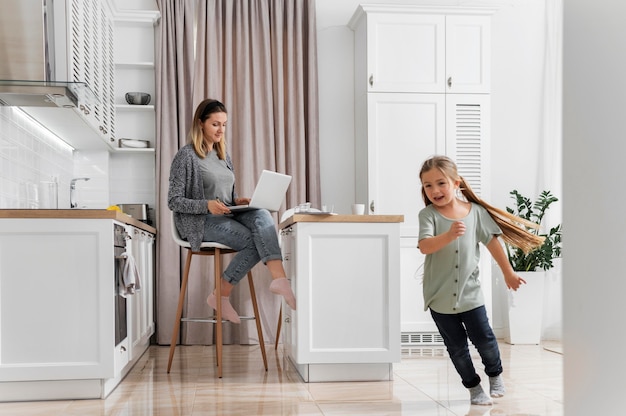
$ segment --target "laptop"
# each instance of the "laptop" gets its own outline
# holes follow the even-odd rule
[[[271,212],[278,211],[283,201],[292,178],[291,176],[267,170],[263,170],[249,203],[250,204],[244,205],[229,206],[230,212],[240,212],[252,209],[266,209]]]

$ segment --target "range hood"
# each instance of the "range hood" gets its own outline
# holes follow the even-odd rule
[[[78,106],[79,97],[82,102],[92,102],[96,99],[86,83],[66,82],[42,81],[33,81],[17,80],[13,81],[5,80],[0,80],[0,105],[7,106],[34,107],[54,107],[73,108]]]
[[[57,57],[55,51],[54,0],[0,0],[0,105],[27,107],[58,107],[69,108],[78,106],[78,102],[93,103],[96,99],[86,83],[56,80]]]

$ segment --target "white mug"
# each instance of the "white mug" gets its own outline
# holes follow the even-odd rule
[[[363,215],[365,211],[365,205],[363,204],[353,204],[352,207],[352,214],[355,215]]]

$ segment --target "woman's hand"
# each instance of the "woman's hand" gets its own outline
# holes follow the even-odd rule
[[[222,202],[218,199],[214,200],[209,200],[207,206],[208,204],[208,210],[211,214],[216,215],[221,215],[228,214],[231,212],[229,208]]]
[[[236,199],[234,201],[236,205],[245,205],[249,204],[251,199],[249,198],[234,198]]]

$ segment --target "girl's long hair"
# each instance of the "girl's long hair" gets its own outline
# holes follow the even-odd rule
[[[197,106],[192,123],[188,136],[189,142],[193,144],[194,149],[197,155],[201,158],[205,158],[208,152],[208,148],[204,140],[201,124],[209,118],[212,113],[222,112],[227,113],[225,106],[220,101],[213,99],[206,99]],[[226,144],[224,136],[223,136],[219,143],[213,145],[213,147],[216,151],[218,158],[222,160],[226,159]]]
[[[526,253],[542,245],[545,238],[534,234],[528,231],[525,227],[537,229],[540,225],[514,215],[504,210],[495,207],[482,200],[474,193],[469,185],[458,173],[456,164],[449,158],[445,156],[435,156],[425,161],[420,171],[420,179],[424,173],[436,168],[451,180],[460,182],[460,190],[467,201],[477,203],[485,208],[503,232],[502,238],[506,243],[519,248]],[[426,206],[431,204],[422,185],[421,193]]]

